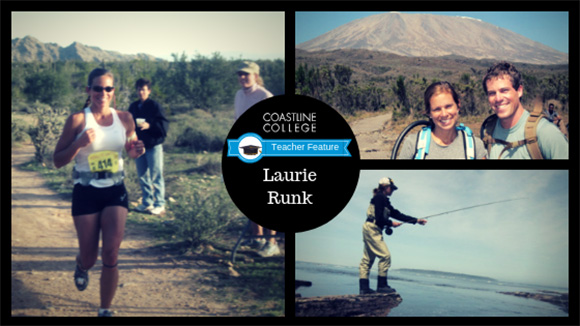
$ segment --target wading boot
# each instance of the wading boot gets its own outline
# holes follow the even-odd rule
[[[378,279],[377,292],[380,293],[394,293],[397,291],[393,288],[391,288],[388,284],[386,275],[385,277],[383,277],[379,276]]]
[[[376,293],[374,290],[370,289],[369,284],[369,279],[359,279],[359,294],[361,295],[368,294],[372,294]]]

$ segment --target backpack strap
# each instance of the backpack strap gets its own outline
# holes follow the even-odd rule
[[[512,142],[507,142],[503,140],[499,139],[493,138],[493,134],[498,120],[497,114],[493,114],[484,120],[481,128],[480,135],[483,142],[489,154],[493,145],[497,143],[503,145],[504,149],[499,154],[498,158],[500,158],[506,150],[520,146],[525,144],[524,140]]]
[[[481,137],[487,149],[488,153],[491,153],[491,148],[494,143],[496,143],[504,145],[504,149],[500,153],[498,158],[500,158],[506,150],[525,145],[532,159],[543,159],[537,140],[537,127],[542,117],[545,117],[542,112],[542,108],[541,104],[536,104],[533,110],[527,120],[525,126],[524,135],[524,139],[522,140],[512,142],[508,142],[498,139],[493,138],[493,134],[498,118],[496,114],[494,114],[487,118],[482,125],[481,133]]]
[[[526,141],[524,140],[516,141],[512,142],[508,142],[498,139],[493,139],[494,143],[498,143],[504,145],[504,149],[501,151],[498,157],[498,159],[501,158],[501,157],[506,150],[518,147],[526,144]]]
[[[428,155],[429,150],[431,138],[431,130],[430,126],[425,126],[427,127],[423,127],[418,136],[415,155],[414,159],[423,160],[427,154]]]
[[[495,139],[493,137],[493,133],[498,119],[497,114],[494,114],[485,119],[480,130],[480,137],[482,140],[489,154],[491,152],[491,148],[494,143],[495,143]]]
[[[462,123],[460,123],[458,127],[455,128],[463,134],[464,146],[464,148],[466,159],[470,160],[475,159],[476,155],[475,156],[475,151],[474,138],[472,130],[468,127],[466,126]]]
[[[542,106],[540,102],[536,102],[534,108],[526,122],[524,134],[525,142],[528,151],[532,159],[543,159],[543,157],[539,147],[537,136],[537,127],[542,117],[545,117],[542,111]]]
[[[424,159],[428,154],[431,138],[431,130],[430,126],[425,126],[420,132],[418,136],[415,155],[414,159]],[[464,148],[466,159],[475,159],[475,151],[474,138],[473,133],[470,128],[461,123],[456,129],[462,133],[464,142]]]

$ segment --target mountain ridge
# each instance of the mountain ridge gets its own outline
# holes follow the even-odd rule
[[[147,60],[150,61],[164,61],[149,54],[142,53],[134,54],[122,54],[116,51],[103,50],[98,47],[85,45],[75,41],[66,47],[62,47],[55,43],[44,43],[31,36],[24,36],[26,37],[12,39],[12,62],[48,62],[74,60],[80,60],[88,62],[115,61]]]
[[[508,30],[477,19],[466,17],[455,17],[429,14],[405,14],[396,12],[373,15],[351,21],[311,40],[298,44],[295,48],[310,51],[328,51],[340,49],[366,49],[375,51],[388,52],[403,56],[416,57],[437,57],[451,55],[458,55],[475,59],[503,60],[536,64],[567,64],[569,59],[568,55]]]

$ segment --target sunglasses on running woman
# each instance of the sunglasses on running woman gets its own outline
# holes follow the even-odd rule
[[[101,92],[104,90],[108,93],[108,92],[112,92],[115,88],[116,87],[106,87],[96,86],[92,86],[92,91],[100,93]]]

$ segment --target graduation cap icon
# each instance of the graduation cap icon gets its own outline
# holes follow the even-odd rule
[[[256,155],[258,154],[258,150],[262,147],[261,146],[251,145],[245,145],[247,146],[243,146],[239,147],[239,148],[243,149],[244,155]]]

